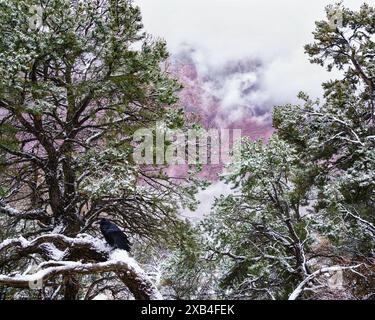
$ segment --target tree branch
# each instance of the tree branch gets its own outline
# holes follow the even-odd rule
[[[123,250],[117,250],[110,252],[111,248],[102,241],[88,235],[82,235],[76,238],[72,238],[59,234],[50,234],[38,237],[31,241],[22,238],[6,240],[0,244],[0,254],[5,253],[5,257],[2,262],[22,258],[34,253],[39,253],[46,261],[42,263],[38,266],[39,271],[31,275],[18,275],[14,276],[0,275],[0,284],[13,287],[22,288],[27,288],[40,281],[44,284],[46,280],[53,278],[59,275],[72,275],[96,273],[111,272],[115,272],[117,276],[129,289],[136,299],[144,300],[157,299],[163,299],[155,286],[133,258],[129,257],[127,252]],[[67,259],[67,261],[60,261],[63,259]]]
[[[358,264],[360,265],[345,267],[338,266],[334,267],[328,267],[322,268],[316,271],[304,279],[292,293],[289,297],[288,300],[296,300],[303,290],[304,287],[312,280],[320,275],[325,273],[341,271],[346,270],[350,270],[355,269],[361,266],[363,264]]]

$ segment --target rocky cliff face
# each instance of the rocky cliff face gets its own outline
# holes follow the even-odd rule
[[[261,78],[262,67],[260,62],[250,59],[228,61],[223,63],[217,63],[204,60],[198,51],[188,47],[171,57],[169,71],[177,77],[184,86],[180,94],[180,105],[206,128],[241,129],[242,135],[255,139],[268,139],[273,131],[271,124],[271,106],[259,103],[261,92],[259,85]],[[216,180],[223,167],[222,165],[206,165],[203,171],[202,175],[212,180]]]

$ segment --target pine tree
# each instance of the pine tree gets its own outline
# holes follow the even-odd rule
[[[180,207],[191,202],[195,188],[184,189],[160,170],[139,165],[132,159],[132,136],[136,129],[155,126],[155,121],[165,121],[171,127],[182,127],[183,114],[174,106],[177,101],[176,92],[182,87],[162,66],[168,57],[165,42],[154,39],[143,31],[140,9],[127,0],[68,1],[64,0],[28,0],[16,1],[0,0],[0,180],[0,214],[10,221],[15,234],[25,237],[20,240],[4,241],[0,248],[2,266],[21,258],[31,263],[32,255],[39,254],[37,261],[61,259],[54,257],[52,248],[70,253],[59,257],[65,260],[96,262],[108,259],[108,252],[95,249],[94,240],[83,233],[96,234],[98,215],[105,216],[120,225],[128,234],[157,242],[171,239],[169,230],[182,223],[175,215]],[[78,279],[65,276],[65,299],[78,298],[80,288]],[[138,298],[150,298],[150,293],[140,291],[139,282],[125,275],[121,278]],[[26,286],[6,276],[2,282],[12,286]],[[24,265],[20,263],[17,269],[21,272]],[[76,243],[72,238],[82,239]],[[70,274],[78,271],[74,267]]]
[[[328,214],[344,216],[346,220],[350,221],[364,229],[364,234],[373,238],[375,234],[375,205],[374,201],[375,169],[375,125],[374,121],[375,89],[375,43],[373,38],[375,33],[375,9],[365,4],[356,12],[339,6],[327,7],[328,18],[335,12],[342,17],[340,25],[333,27],[326,21],[317,22],[314,34],[315,42],[304,47],[311,58],[311,62],[326,66],[329,71],[335,68],[341,71],[343,79],[331,80],[323,84],[325,102],[313,101],[305,94],[299,95],[305,102],[300,106],[287,105],[275,109],[274,124],[280,136],[298,149],[300,156],[307,163],[315,168],[316,173],[307,183],[319,187],[319,196],[316,208],[326,210]]]

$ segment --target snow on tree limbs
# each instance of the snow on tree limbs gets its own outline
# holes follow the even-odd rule
[[[93,237],[83,234],[76,238],[72,238],[59,234],[48,234],[29,241],[23,238],[9,239],[0,244],[0,248],[1,264],[5,264],[11,261],[17,260],[29,255],[37,254],[43,257],[45,261],[39,264],[36,268],[36,272],[32,274],[27,274],[10,276],[0,275],[0,284],[18,288],[28,288],[36,281],[41,281],[42,286],[49,278],[54,278],[60,275],[66,275],[70,276],[75,275],[115,272],[117,276],[129,289],[136,299],[145,300],[162,298],[160,294],[145,272],[141,269],[134,259],[130,258],[126,252],[122,250],[111,251],[112,249],[103,242]]]
[[[177,207],[192,202],[193,190],[182,188],[179,181],[175,181],[155,170],[139,166],[132,161],[132,133],[140,127],[151,126],[158,120],[162,120],[170,113],[177,98],[175,93],[181,86],[163,69],[163,63],[168,56],[164,42],[154,40],[142,31],[140,10],[128,0],[69,1],[61,0],[36,1],[30,0],[14,1],[0,0],[0,214],[8,235],[19,236],[20,230],[25,238],[32,239],[24,248],[22,241],[11,241],[2,252],[1,264],[12,271],[24,265],[17,262],[30,259],[35,253],[50,261],[49,248],[54,245],[60,250],[67,250],[58,268],[46,273],[49,277],[56,274],[78,274],[91,272],[119,270],[120,274],[130,270],[129,279],[121,277],[135,295],[145,297],[145,293],[136,293],[139,282],[136,274],[129,269],[125,262],[104,262],[109,252],[98,252],[88,243],[77,243],[72,240],[84,233],[97,234],[97,227],[93,225],[100,215],[114,220],[130,234],[153,241],[168,241],[170,233],[165,229],[182,223],[176,217]],[[29,24],[36,13],[29,9],[38,4],[42,12],[42,24],[36,27]],[[171,126],[181,123],[180,115],[167,117]],[[77,266],[78,261],[86,258],[92,265]],[[21,283],[4,276],[2,282]],[[67,261],[77,263],[68,266]]]

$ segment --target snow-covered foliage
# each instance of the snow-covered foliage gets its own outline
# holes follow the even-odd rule
[[[5,280],[16,281],[14,272],[23,273],[34,263],[44,266],[39,275],[51,275],[50,286],[41,293],[29,293],[29,297],[49,292],[54,299],[62,298],[73,299],[93,296],[97,291],[97,286],[90,287],[90,280],[99,287],[108,281],[116,282],[111,274],[113,261],[106,265],[104,260],[109,259],[107,247],[99,240],[97,222],[101,216],[114,221],[137,242],[166,244],[174,238],[167,230],[184,224],[177,216],[179,208],[194,204],[195,182],[183,186],[184,179],[173,179],[163,173],[163,169],[137,166],[132,159],[133,133],[141,127],[153,127],[156,121],[167,121],[169,126],[182,128],[185,124],[182,109],[174,105],[177,101],[176,92],[182,87],[168,74],[164,63],[168,56],[164,41],[155,40],[144,32],[139,8],[129,0],[68,1],[64,0],[24,0],[16,1],[0,0],[0,198],[1,240],[5,240],[1,245],[0,272]],[[127,290],[137,297],[152,298],[151,293],[143,292],[138,286],[143,287],[136,277],[140,272],[128,258],[123,268],[131,268],[129,277],[118,277],[116,287],[121,282],[127,286],[115,291],[115,296]],[[80,270],[96,270],[97,266],[104,267],[105,274],[103,282],[85,272],[81,275]],[[59,261],[59,266],[46,267],[52,261]],[[73,270],[77,277],[68,274],[63,270]]]
[[[198,186],[196,179],[173,179],[162,168],[136,165],[131,156],[134,145],[132,135],[140,127],[154,127],[156,121],[164,121],[170,129],[186,129],[183,111],[175,106],[180,86],[162,66],[168,55],[164,41],[156,41],[142,31],[140,11],[130,0],[67,1],[63,0],[0,0],[0,284],[9,298],[68,299],[160,299],[164,296],[175,299],[293,299],[346,298],[365,299],[374,295],[375,177],[375,9],[365,4],[356,12],[336,6],[327,7],[328,19],[334,9],[342,15],[342,23],[333,28],[329,21],[317,21],[313,44],[304,47],[312,62],[341,70],[342,78],[324,83],[324,101],[314,101],[305,93],[300,94],[301,104],[279,106],[274,109],[273,122],[276,131],[268,142],[244,140],[241,147],[241,157],[231,164],[221,180],[233,187],[232,193],[216,199],[211,215],[195,226],[178,217],[180,208],[195,206],[194,196]],[[100,217],[112,219],[133,241],[132,254],[110,247],[99,238],[97,221]],[[42,6],[41,24],[29,24],[35,17],[31,6]]]
[[[273,124],[277,130],[268,143],[245,141],[242,146],[242,159],[230,167],[232,174],[223,178],[234,187],[233,194],[217,199],[211,215],[195,229],[201,249],[193,256],[194,260],[180,289],[207,287],[207,292],[194,291],[202,299],[205,293],[215,297],[265,299],[297,298],[328,299],[365,299],[373,295],[374,275],[372,267],[374,262],[375,210],[375,139],[375,52],[374,33],[375,9],[365,4],[356,12],[337,5],[327,7],[327,20],[317,22],[314,34],[315,42],[305,48],[312,62],[327,66],[329,71],[336,68],[342,71],[343,78],[322,84],[325,91],[324,101],[313,101],[305,92],[299,95],[302,101],[301,105],[288,105],[276,107],[273,114]],[[168,278],[180,280],[180,265],[191,257],[189,250],[179,251],[170,259],[170,266],[176,273],[168,272]],[[342,25],[333,28],[329,19],[333,11],[342,16]],[[189,277],[199,270],[199,276],[189,283]],[[332,285],[332,278],[341,279],[339,285]]]

